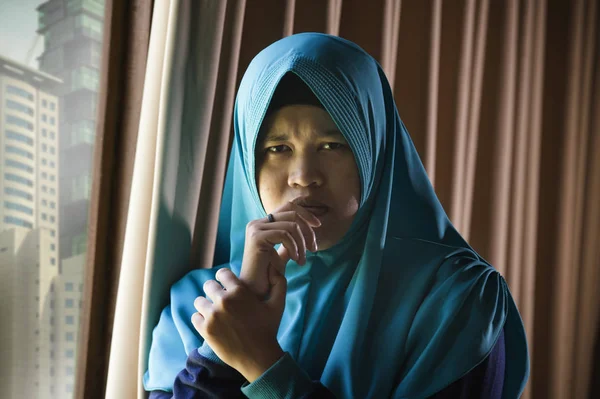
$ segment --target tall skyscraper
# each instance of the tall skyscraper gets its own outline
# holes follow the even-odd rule
[[[39,20],[38,33],[45,37],[44,51],[40,57],[40,69],[58,77],[65,82],[57,93],[63,106],[60,115],[60,148],[61,178],[59,188],[61,211],[60,230],[61,236],[60,259],[85,253],[87,238],[87,220],[91,187],[93,150],[95,135],[97,100],[102,49],[102,38],[105,0],[49,0],[38,6]]]
[[[59,216],[58,189],[59,171],[57,158],[59,151],[58,135],[59,115],[59,100],[52,90],[61,84],[60,80],[48,74],[40,72],[0,56],[0,199],[0,281],[3,299],[0,304],[0,317],[4,320],[9,320],[8,327],[0,328],[0,356],[10,366],[0,368],[0,384],[6,397],[39,397],[40,390],[50,385],[53,339],[53,282],[59,273]]]

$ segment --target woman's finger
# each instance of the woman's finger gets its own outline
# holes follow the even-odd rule
[[[284,230],[289,232],[292,236],[295,242],[298,249],[299,259],[299,264],[305,264],[306,258],[307,243],[303,232],[299,224],[294,221],[278,221],[280,222],[275,222],[263,224],[260,225],[259,229],[263,231],[272,230]]]
[[[226,268],[222,268],[217,271],[215,275],[216,280],[221,283],[225,290],[231,290],[235,287],[239,285],[239,281],[237,277],[230,269]]]
[[[224,292],[223,288],[217,281],[213,280],[209,280],[204,283],[203,288],[204,292],[206,295],[206,297],[210,299],[213,303],[217,300],[222,296]]]
[[[289,210],[273,214],[276,221],[271,223],[265,223],[261,224],[261,227],[267,227],[279,222],[291,222],[297,224],[304,239],[305,248],[314,252],[316,252],[316,236],[313,228],[309,222],[302,215],[302,214],[295,210]],[[294,204],[290,204],[298,208],[302,208]],[[305,209],[304,212],[308,212]]]
[[[205,317],[204,316],[212,311],[212,307],[213,305],[206,297],[202,296],[198,296],[194,301],[194,306],[201,316]]]
[[[296,242],[293,238],[291,234],[286,230],[262,230],[257,233],[256,238],[269,244],[271,247],[277,244],[281,244],[288,249],[288,253],[293,254],[293,259],[300,263],[299,254],[299,249]]]

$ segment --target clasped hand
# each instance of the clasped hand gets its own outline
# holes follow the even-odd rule
[[[285,265],[291,258],[301,264],[305,263],[307,247],[316,252],[316,238],[313,228],[320,226],[320,221],[312,214],[296,204],[290,202],[273,212],[275,222],[269,223],[266,218],[256,220],[249,223],[246,232],[246,241],[240,279],[229,269],[220,269],[215,276],[216,280],[208,280],[203,287],[206,297],[200,296],[196,298],[194,305],[198,312],[191,317],[194,326],[221,360],[238,371],[250,382],[254,381],[277,361],[284,353],[277,340],[277,333],[285,305],[287,282],[284,276]],[[283,244],[277,252],[274,248],[274,244]]]

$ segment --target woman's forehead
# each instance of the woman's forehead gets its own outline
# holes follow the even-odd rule
[[[266,119],[261,130],[261,135],[260,139],[263,141],[280,141],[290,139],[295,136],[301,136],[309,134],[319,137],[327,137],[339,139],[344,139],[344,137],[329,114],[323,108],[309,105],[289,105],[279,109]]]

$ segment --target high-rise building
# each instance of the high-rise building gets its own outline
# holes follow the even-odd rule
[[[0,330],[0,357],[10,366],[0,368],[0,385],[7,398],[36,397],[50,384],[53,357],[53,281],[59,273],[59,213],[58,190],[59,170],[57,157],[59,152],[58,136],[59,114],[60,107],[58,97],[51,91],[62,83],[59,79],[0,56],[0,281],[3,299],[0,305],[0,318],[11,321]]]
[[[94,147],[99,72],[102,50],[102,38],[105,0],[48,0],[37,8],[39,15],[39,26],[38,33],[44,36],[45,41],[44,50],[39,59],[41,70],[58,77],[65,82],[57,92],[62,106],[60,117],[60,146],[61,178],[59,188],[61,211],[60,229],[61,237],[60,258],[67,258],[85,253],[87,238],[87,220],[91,187],[93,145]]]

